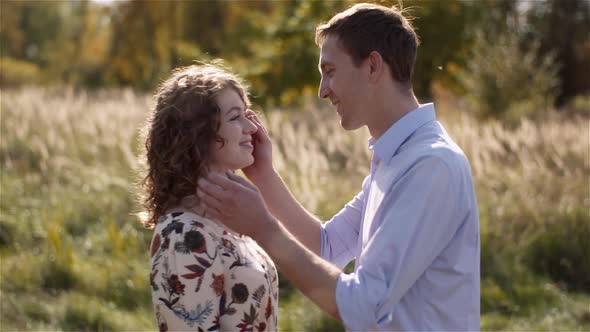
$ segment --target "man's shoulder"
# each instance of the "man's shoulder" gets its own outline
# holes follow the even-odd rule
[[[397,163],[404,161],[404,163],[412,164],[422,162],[432,162],[441,161],[451,166],[455,166],[466,161],[464,153],[457,145],[447,141],[434,139],[432,140],[422,141],[407,146],[394,157],[397,161]]]
[[[401,156],[408,159],[411,163],[420,161],[429,160],[434,161],[439,160],[445,163],[450,167],[465,166],[469,164],[463,151],[453,140],[438,121],[434,121],[418,129],[413,136],[409,139],[400,151]]]

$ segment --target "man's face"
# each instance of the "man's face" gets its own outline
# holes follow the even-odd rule
[[[341,118],[341,126],[347,130],[353,130],[359,128],[367,123],[366,118],[366,108],[369,104],[369,84],[366,72],[368,64],[364,62],[358,67],[354,64],[351,56],[340,46],[337,38],[328,35],[325,39],[321,47],[319,66],[321,77],[319,92],[319,98],[329,98]]]

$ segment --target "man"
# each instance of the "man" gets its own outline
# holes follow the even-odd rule
[[[348,330],[372,331],[379,330],[444,330],[463,331],[479,329],[479,273],[480,257],[478,211],[469,163],[462,152],[436,119],[433,104],[420,105],[412,92],[411,81],[418,40],[409,22],[395,9],[369,4],[357,4],[316,29],[316,41],[321,48],[319,64],[322,77],[319,92],[320,97],[329,99],[340,116],[342,128],[350,131],[367,125],[371,135],[369,147],[373,152],[371,172],[363,182],[362,189],[337,215],[324,224],[305,210],[292,196],[271,164],[271,144],[266,131],[255,116],[250,117],[260,127],[255,137],[255,165],[243,170],[256,187],[238,176],[213,174],[199,182],[198,194],[207,210],[207,214],[221,221],[234,230],[251,236],[267,251],[288,279],[321,308],[342,322]],[[352,259],[356,259],[354,273],[346,274],[340,270]]]

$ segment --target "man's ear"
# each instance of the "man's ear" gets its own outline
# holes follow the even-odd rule
[[[369,55],[367,60],[369,65],[369,80],[372,82],[377,82],[382,76],[385,69],[384,61],[380,53],[376,51],[372,51]]]

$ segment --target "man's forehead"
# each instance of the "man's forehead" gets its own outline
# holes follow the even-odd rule
[[[341,42],[337,37],[327,36],[324,42],[321,46],[319,59],[318,66],[320,68],[330,65],[345,65],[351,62],[352,58],[350,54],[343,46]]]
[[[320,49],[323,51],[329,51],[336,50],[340,48],[341,48],[339,38],[335,36],[329,35],[327,35],[324,39]]]
[[[339,51],[342,51],[337,38],[330,36],[326,36],[321,46],[320,51],[320,65],[328,62],[332,62],[337,55]]]

